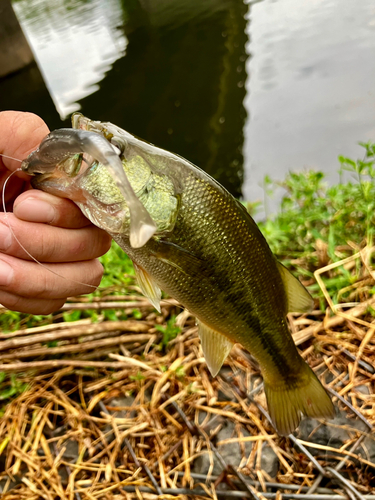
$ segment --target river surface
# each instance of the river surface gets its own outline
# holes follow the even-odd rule
[[[10,79],[0,80],[0,108],[29,109],[43,116],[52,129],[65,125],[71,112],[79,110],[91,118],[110,121],[147,140],[186,157],[214,176],[235,195],[251,201],[263,198],[263,182],[265,175],[282,180],[288,171],[312,168],[325,171],[331,180],[338,180],[338,154],[356,157],[362,154],[357,141],[375,140],[375,0],[308,0],[264,0],[253,3],[229,0],[17,0],[13,5],[36,59],[54,105],[49,107],[38,89],[35,77],[26,71]]]

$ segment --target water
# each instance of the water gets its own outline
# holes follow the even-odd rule
[[[110,69],[113,62],[125,55],[127,40],[121,28],[122,10],[118,0],[92,0],[88,2],[69,2],[58,0],[20,0],[13,3],[14,9],[32,48],[41,71],[57,110],[62,120],[79,109],[78,100],[100,89],[98,84]]]
[[[55,106],[45,97],[34,68],[0,82],[0,109],[29,109],[43,116],[51,128],[62,126],[71,112],[78,109],[91,118],[111,121],[137,135],[188,158],[215,177],[235,195],[251,200],[263,198],[262,184],[265,174],[281,180],[288,170],[307,168],[322,169],[337,181],[338,154],[357,157],[360,153],[357,141],[375,140],[375,4],[373,0],[317,0],[306,2],[295,0],[264,0],[250,5],[237,0],[47,0],[18,0],[14,7],[33,50]]]
[[[246,68],[250,77],[247,82],[247,92],[244,104],[251,118],[245,123],[245,173],[244,196],[249,199],[262,197],[261,180],[263,174],[270,174],[272,178],[283,179],[289,170],[313,169],[327,171],[331,180],[338,181],[338,155],[363,157],[362,149],[357,145],[358,141],[375,141],[375,2],[371,0],[356,2],[349,0],[317,0],[306,2],[299,2],[295,0],[280,0],[276,2],[266,1],[253,5],[249,17],[247,50],[251,55]]]

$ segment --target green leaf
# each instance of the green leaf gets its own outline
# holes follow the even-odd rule
[[[175,325],[176,318],[177,317],[173,316],[167,321],[167,326],[155,325],[156,329],[163,334],[162,340],[160,346],[161,349],[165,348],[169,342],[175,338],[180,332],[181,331],[180,327],[179,327]]]
[[[82,311],[78,310],[73,310],[75,311],[71,311],[63,312],[63,317],[65,322],[69,322],[78,321],[80,318],[81,320]]]
[[[138,370],[137,375],[133,376],[135,375],[131,375],[130,374],[129,379],[135,381],[140,381],[145,379],[145,376],[139,371]]]

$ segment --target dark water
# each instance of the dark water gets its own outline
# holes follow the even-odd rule
[[[245,46],[246,40],[244,15],[247,9],[241,2],[230,0],[208,2],[204,10],[201,4],[197,13],[193,10],[201,3],[192,0],[181,6],[176,20],[174,11],[157,12],[158,16],[152,17],[135,1],[124,30],[128,41],[126,56],[116,61],[97,92],[79,101],[83,113],[90,116],[95,112],[96,119],[103,120],[110,116],[113,122],[153,143],[186,157],[214,176],[235,195],[240,195],[243,177],[243,130],[246,114],[243,104],[245,93],[244,85],[237,84],[245,79]],[[241,64],[241,71],[236,70]]]
[[[253,4],[237,0],[20,0],[14,2],[14,8],[36,57],[43,79],[35,65],[0,82],[0,109],[30,110],[39,113],[52,129],[66,124],[70,113],[78,109],[90,118],[110,121],[147,140],[186,157],[214,176],[234,194],[252,200],[262,197],[261,185],[265,174],[281,179],[289,169],[318,168],[331,173],[337,171],[337,154],[356,156],[359,152],[357,141],[375,139],[375,2],[371,0],[315,0],[311,3],[292,0],[264,0]]]
[[[213,175],[236,196],[241,196],[243,179],[243,132],[246,116],[243,100],[245,96],[246,26],[245,15],[249,7],[237,0],[213,0],[198,2],[194,0],[141,2],[137,0],[49,2],[23,0],[13,4],[34,50],[61,115],[80,109],[82,113],[95,119],[110,121],[149,141],[183,156]],[[58,118],[45,115],[43,107],[29,107],[23,103],[17,109],[32,109],[45,117],[51,129],[62,125]],[[86,87],[80,88],[79,79],[86,81]],[[99,76],[106,76],[96,85],[95,78]],[[95,92],[80,99],[80,94]],[[121,57],[111,62],[113,55]],[[93,81],[87,82],[87,72]]]

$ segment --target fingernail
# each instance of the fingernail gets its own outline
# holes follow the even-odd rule
[[[31,222],[35,222],[48,223],[52,222],[55,217],[55,208],[47,202],[31,198],[28,198],[15,206],[14,211],[15,215],[20,218]]]
[[[14,272],[11,266],[5,262],[0,260],[0,286],[6,286],[10,284],[13,278]]]
[[[0,250],[5,251],[9,248],[12,242],[12,235],[10,230],[9,227],[4,224],[0,223]]]

